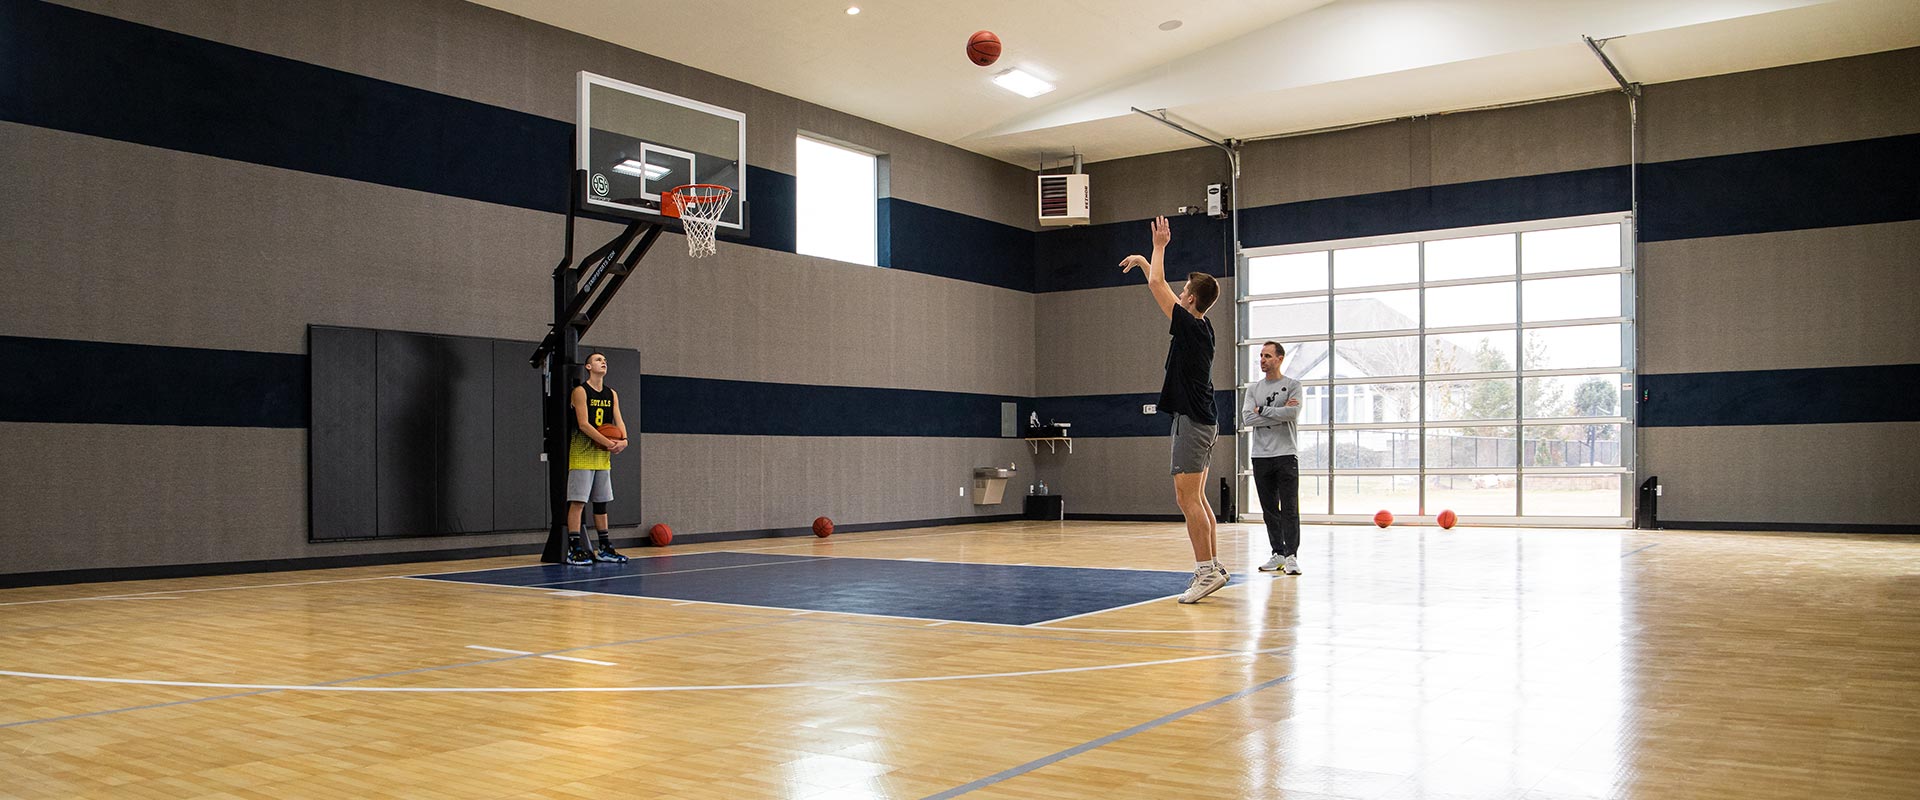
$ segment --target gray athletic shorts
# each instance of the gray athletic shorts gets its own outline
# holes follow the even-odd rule
[[[1205,472],[1209,467],[1211,450],[1217,436],[1216,426],[1199,422],[1188,416],[1175,413],[1173,417],[1171,432],[1171,465],[1173,474]]]
[[[569,470],[567,485],[567,499],[571,502],[611,502],[613,498],[610,470],[590,470],[575,469]]]

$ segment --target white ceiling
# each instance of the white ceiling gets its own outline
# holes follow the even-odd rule
[[[1609,89],[1615,84],[1579,38],[1611,39],[1604,49],[1630,80],[1649,84],[1920,45],[1920,0],[1108,0],[736,0],[555,2],[551,0],[471,0],[477,3],[598,38],[1025,166],[1078,151],[1094,161],[1190,147],[1198,143],[1128,109],[1158,110],[1216,137],[1249,138],[1390,118]],[[1021,98],[990,83],[990,75],[1014,65],[1053,81],[1058,89],[1035,99]],[[964,57],[966,38],[980,28],[995,31],[1006,47],[998,65],[978,68]],[[1183,23],[1171,32],[1158,27],[1174,18]]]

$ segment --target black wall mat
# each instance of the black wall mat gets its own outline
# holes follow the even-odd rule
[[[543,529],[550,523],[540,421],[541,376],[525,364],[535,342],[315,326],[309,328],[312,429],[310,435],[310,541],[436,536]],[[632,349],[602,348],[610,360],[610,384],[619,394],[631,435],[639,435],[640,355]],[[638,450],[616,462],[612,525],[636,526],[641,518]]]
[[[527,367],[530,348],[523,343],[497,340],[491,343],[494,377],[491,389],[493,398],[493,449],[491,460],[493,472],[493,523],[501,530],[531,530],[548,528],[551,516],[547,505],[545,464],[542,460],[543,442],[540,427],[532,423],[541,417],[542,374]]]
[[[373,331],[313,328],[308,331],[312,393],[309,438],[309,473],[310,541],[363,538],[376,529],[375,505],[376,443],[374,391],[375,335]]]

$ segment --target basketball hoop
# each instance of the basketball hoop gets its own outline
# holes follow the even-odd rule
[[[697,259],[716,253],[715,235],[717,223],[721,217],[733,193],[727,186],[708,184],[688,184],[663,192],[661,210],[664,215],[681,219],[687,240],[689,255]]]

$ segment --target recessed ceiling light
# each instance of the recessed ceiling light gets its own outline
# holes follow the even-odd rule
[[[1177,19],[1162,22],[1158,27],[1161,31],[1172,31],[1182,26],[1183,22]]]
[[[992,80],[1003,88],[1029,98],[1052,91],[1055,87],[1050,83],[1014,67],[994,76]]]
[[[859,7],[855,6],[851,6],[847,8],[846,13],[849,15],[858,15],[861,11]]]

